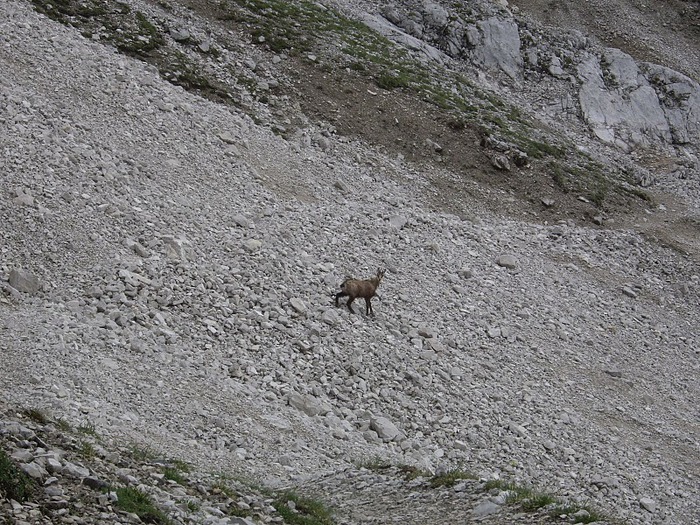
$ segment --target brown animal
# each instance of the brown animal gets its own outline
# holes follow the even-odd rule
[[[376,276],[370,279],[363,280],[348,278],[340,285],[341,291],[335,295],[335,305],[338,306],[338,301],[340,297],[348,296],[347,305],[348,308],[353,314],[354,312],[351,306],[353,301],[358,298],[364,298],[366,303],[366,315],[374,315],[373,309],[371,303],[371,298],[376,295],[376,291],[384,275],[386,270],[378,269]]]

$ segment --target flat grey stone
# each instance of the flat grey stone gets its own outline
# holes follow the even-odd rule
[[[370,422],[370,428],[375,431],[380,438],[385,441],[390,441],[397,437],[400,433],[400,431],[388,418],[379,416],[381,417],[372,418]]]
[[[476,517],[482,517],[494,514],[501,510],[501,506],[491,501],[484,501],[475,507],[472,511],[472,515]]]
[[[515,269],[517,265],[517,260],[515,256],[510,254],[504,254],[499,256],[496,260],[496,262],[499,266],[504,267],[510,269]]]
[[[10,271],[9,280],[9,284],[18,291],[31,294],[35,294],[41,289],[41,283],[36,275],[24,269],[14,269]]]

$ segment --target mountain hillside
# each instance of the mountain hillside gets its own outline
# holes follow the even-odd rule
[[[565,523],[700,524],[699,248],[700,50],[699,2],[468,2],[278,2],[274,0],[30,0],[8,0],[0,5],[0,370],[0,520],[9,523],[430,523]],[[385,269],[369,314],[361,296],[349,308],[339,286],[347,278],[370,279]]]

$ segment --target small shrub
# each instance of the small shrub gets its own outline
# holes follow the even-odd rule
[[[15,465],[3,450],[0,450],[0,494],[3,498],[12,499],[21,502],[26,501],[33,493],[35,486],[34,481],[25,473]]]

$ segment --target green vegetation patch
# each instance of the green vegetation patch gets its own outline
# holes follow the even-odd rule
[[[103,0],[31,0],[36,10],[61,23],[78,28],[87,39],[96,36],[109,42],[121,52],[131,55],[145,55],[161,47],[165,42],[161,31],[156,24],[145,14],[139,11],[132,11],[128,4],[119,1]]]
[[[185,485],[187,482],[187,480],[177,468],[166,467],[163,472],[165,479],[173,481],[181,485]]]
[[[479,478],[472,473],[457,469],[454,469],[442,474],[435,475],[430,480],[431,487],[452,487],[462,480],[475,480]]]
[[[60,430],[64,432],[68,432],[72,430],[72,428],[70,424],[65,419],[61,418],[60,418],[55,421],[55,423],[56,427]]]
[[[82,434],[97,437],[97,432],[94,424],[90,423],[89,421],[78,426],[77,431]]]
[[[287,524],[294,525],[333,525],[334,523],[330,512],[323,503],[317,500],[300,496],[291,491],[287,491],[278,495],[273,502],[274,507]]]
[[[33,494],[35,487],[35,483],[26,473],[16,466],[3,450],[0,450],[0,495],[2,498],[13,499],[19,502],[27,501]]]
[[[527,512],[534,512],[545,509],[550,517],[554,519],[566,518],[569,523],[592,523],[598,521],[604,521],[610,523],[617,523],[608,516],[589,507],[566,502],[546,492],[536,490],[530,487],[498,479],[500,480],[490,480],[483,484],[482,490],[486,492],[494,489],[508,493],[506,500],[507,504],[515,505]]]
[[[124,487],[116,489],[117,499],[116,506],[126,512],[134,513],[144,522],[158,524],[169,525],[171,522],[163,512],[155,506],[150,496],[135,488],[131,487]]]
[[[82,441],[79,446],[78,451],[81,456],[85,459],[93,459],[96,455],[96,451],[94,447],[91,443],[86,441]]]

